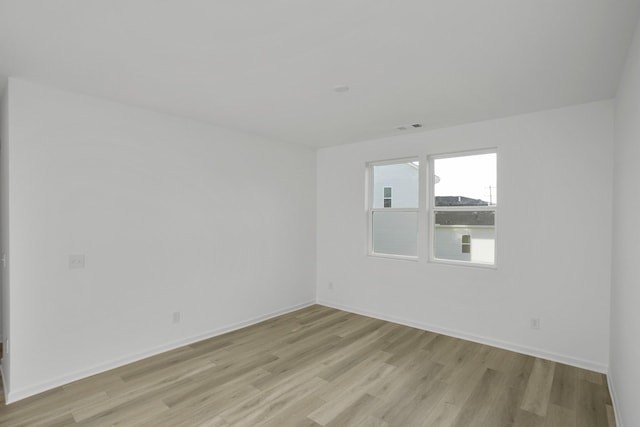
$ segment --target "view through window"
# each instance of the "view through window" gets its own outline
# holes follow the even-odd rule
[[[431,168],[433,173],[432,186],[432,259],[491,265],[495,264],[496,229],[495,220],[497,205],[497,154],[493,152],[476,154],[432,157]]]
[[[369,254],[414,259],[418,258],[418,242],[429,239],[429,260],[452,263],[493,266],[496,262],[496,215],[498,202],[497,181],[497,154],[495,150],[482,151],[430,156],[428,170],[431,176],[427,199],[428,203],[419,204],[420,182],[426,183],[426,177],[420,175],[420,164],[417,158],[372,163],[368,165],[369,181],[369,218],[368,222]],[[419,230],[420,222],[429,226]],[[428,208],[430,221],[426,221]]]
[[[370,252],[374,254],[392,255],[406,257],[417,257],[418,201],[419,163],[416,159],[391,163],[375,164],[370,166],[371,185],[369,217],[370,231]]]

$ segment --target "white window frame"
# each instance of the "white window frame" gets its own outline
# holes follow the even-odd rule
[[[420,229],[421,223],[420,219],[423,205],[420,201],[422,192],[422,166],[419,166],[418,175],[418,207],[414,208],[373,208],[374,200],[374,184],[373,186],[374,178],[373,167],[380,166],[416,162],[422,163],[419,156],[412,157],[402,158],[380,161],[369,162],[366,164],[367,178],[367,201],[366,205],[367,215],[367,255],[371,257],[396,259],[400,260],[417,261],[419,260],[421,234]],[[375,212],[391,212],[415,212],[417,219],[417,251],[415,256],[394,254],[376,253],[373,247],[373,217]]]
[[[428,156],[428,189],[429,249],[429,262],[441,264],[445,264],[492,269],[497,269],[498,261],[498,218],[497,205],[481,206],[435,206],[435,169],[434,164],[435,160],[486,154],[496,154],[496,174],[497,180],[499,175],[498,160],[498,152],[497,148],[487,148],[489,149],[473,150],[458,152],[438,154]],[[442,212],[466,212],[489,211],[494,212],[494,260],[493,264],[480,263],[476,262],[443,259],[435,257],[435,211]]]

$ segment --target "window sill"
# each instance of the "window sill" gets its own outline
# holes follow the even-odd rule
[[[497,264],[489,264],[477,263],[462,261],[449,260],[432,258],[433,259],[429,259],[429,262],[435,264],[441,264],[445,265],[466,267],[482,269],[487,270],[497,270]]]
[[[376,258],[389,259],[405,261],[411,261],[415,262],[419,261],[417,256],[415,256],[395,255],[391,254],[370,253],[366,255],[370,258]]]

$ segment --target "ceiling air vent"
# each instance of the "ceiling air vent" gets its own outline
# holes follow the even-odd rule
[[[395,130],[404,131],[412,129],[417,129],[422,127],[422,124],[418,123],[415,123],[413,124],[402,125],[396,126]]]

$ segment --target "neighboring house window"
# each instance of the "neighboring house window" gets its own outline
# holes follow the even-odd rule
[[[470,254],[471,252],[471,235],[463,235],[462,238],[461,253],[466,253]]]
[[[384,187],[383,190],[383,198],[384,196],[383,202],[384,208],[391,208],[392,206],[392,187]]]
[[[416,158],[379,163],[373,163],[368,166],[369,181],[369,254],[407,258],[417,258],[418,204],[419,164]]]
[[[431,156],[430,161],[430,169],[433,176],[430,199],[431,219],[431,260],[469,264],[495,265],[497,192],[497,155],[495,151],[481,152],[439,156]]]

